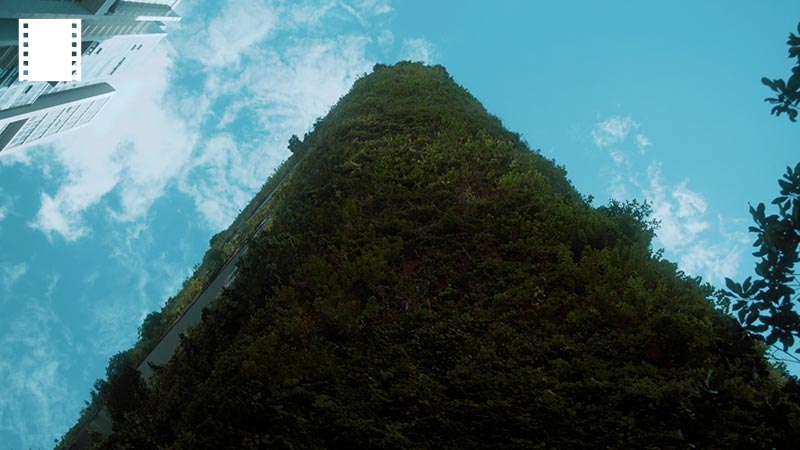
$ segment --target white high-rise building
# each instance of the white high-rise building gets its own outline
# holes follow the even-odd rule
[[[49,136],[85,125],[95,116],[115,91],[111,86],[121,73],[140,62],[166,35],[166,24],[180,20],[174,9],[181,0],[141,0],[133,1],[111,0],[0,0],[0,156],[4,150],[32,143]],[[58,19],[81,18],[81,82],[37,82],[19,81],[19,61],[18,20],[22,18],[35,19]],[[75,89],[75,95],[67,95]]]
[[[43,95],[39,96],[33,103],[0,111],[0,151],[16,147],[48,137],[55,134],[87,125],[98,113],[116,91],[106,83],[98,83]]]

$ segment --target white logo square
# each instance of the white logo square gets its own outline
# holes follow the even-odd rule
[[[81,19],[19,19],[19,81],[81,81]]]

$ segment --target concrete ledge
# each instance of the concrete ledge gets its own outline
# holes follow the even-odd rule
[[[113,87],[106,83],[100,83],[40,96],[34,103],[0,111],[0,126],[1,126],[37,115],[58,108],[75,103],[81,103],[113,95],[115,91]]]

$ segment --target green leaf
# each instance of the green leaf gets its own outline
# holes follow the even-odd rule
[[[749,313],[746,318],[746,324],[749,325],[756,321],[757,320],[759,316],[759,310],[756,308],[751,308]]]
[[[758,303],[755,303],[754,306],[760,310],[766,310],[770,308],[770,305],[766,303],[762,302]]]
[[[792,221],[794,225],[795,229],[800,229],[800,199],[795,199],[794,202],[793,210],[792,215]]]
[[[784,348],[783,349],[784,351],[788,350],[788,348],[792,346],[794,342],[794,338],[789,334],[783,334],[779,339]]]
[[[740,323],[744,323],[745,319],[745,315],[747,314],[747,308],[744,308],[740,310],[737,315],[738,318]]]
[[[778,339],[778,335],[773,331],[773,332],[769,334],[766,338],[766,344],[768,345],[772,345],[776,343]]]
[[[786,196],[782,196],[774,199],[771,203],[776,205],[782,203],[786,201],[787,197]]]
[[[725,278],[725,282],[728,289],[735,294],[741,296],[742,294],[742,289],[741,285],[735,282],[729,278]]]
[[[789,79],[787,86],[788,91],[793,92],[791,93],[796,93],[800,87],[800,78],[797,74],[793,74]]]

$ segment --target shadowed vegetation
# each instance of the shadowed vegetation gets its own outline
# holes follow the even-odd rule
[[[114,412],[116,433],[96,447],[103,449],[350,449],[721,448],[793,448],[800,436],[800,390],[796,380],[772,368],[764,358],[764,344],[750,337],[732,318],[714,309],[709,299],[714,290],[652,253],[650,243],[656,228],[647,205],[635,202],[594,207],[567,181],[565,170],[533,150],[515,133],[510,132],[440,66],[400,63],[391,67],[377,65],[373,73],[359,80],[303,140],[292,140],[293,153],[307,155],[272,201],[270,227],[251,244],[237,280],[204,315],[203,324],[190,334],[150,390],[139,391],[138,380],[126,380],[134,388]],[[236,232],[212,239],[212,247],[228,246]],[[159,333],[151,318],[142,327],[148,340]]]

